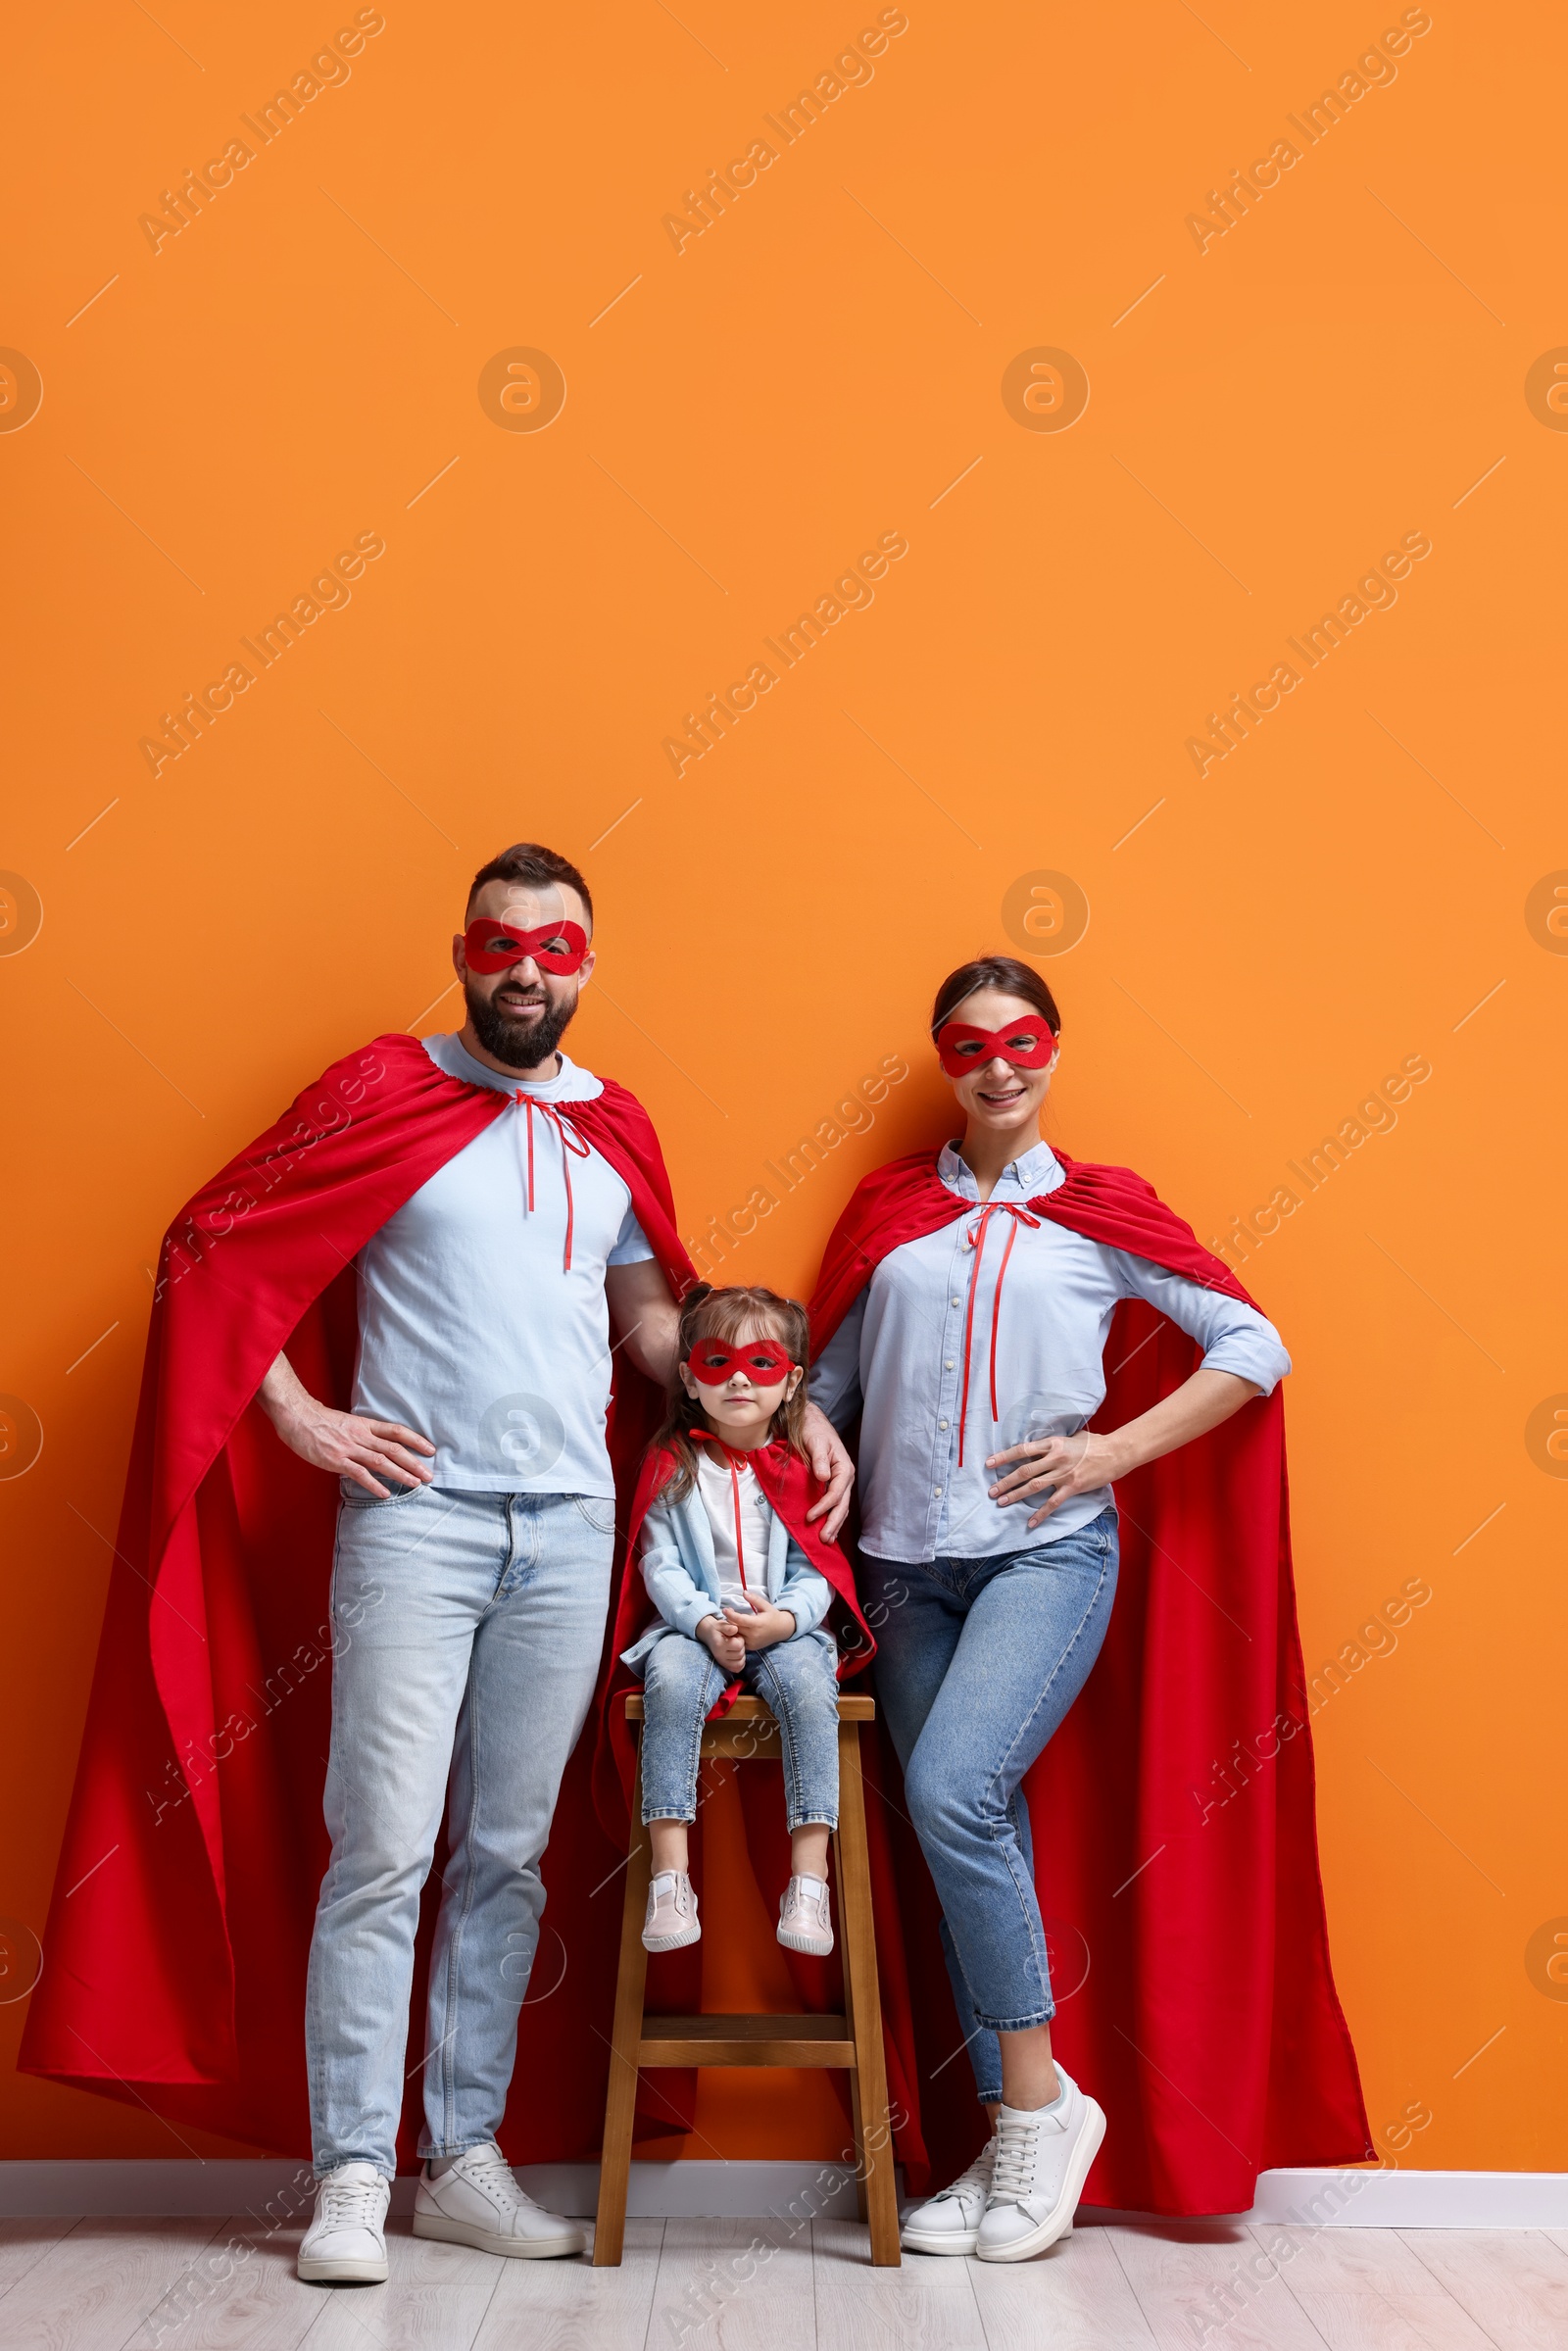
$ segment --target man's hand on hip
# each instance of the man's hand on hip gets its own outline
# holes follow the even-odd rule
[[[429,1461],[435,1449],[427,1439],[403,1425],[339,1411],[320,1402],[306,1390],[284,1355],[279,1353],[267,1375],[257,1396],[282,1442],[305,1461],[355,1482],[376,1498],[388,1498],[390,1487],[377,1482],[383,1478],[405,1489],[429,1483],[434,1475]]]
[[[855,1474],[854,1464],[835,1428],[818,1406],[808,1402],[803,1427],[803,1441],[811,1471],[826,1492],[807,1514],[808,1521],[822,1519],[822,1535],[830,1542],[837,1536],[846,1521]]]

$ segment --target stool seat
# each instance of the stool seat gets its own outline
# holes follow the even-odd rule
[[[874,2266],[900,2265],[899,2232],[858,1740],[860,1726],[875,1721],[875,1700],[856,1693],[839,1699],[840,1826],[835,1834],[835,1892],[845,1995],[844,2013],[646,2015],[644,2003],[648,1955],[641,1939],[651,1875],[651,1845],[642,1822],[640,1750],[633,1789],[619,1965],[593,2265],[620,2265],[639,2069],[721,2067],[834,2069],[849,2075],[857,2166],[857,2208],[868,2223]],[[779,1750],[779,1724],[762,1698],[743,1693],[718,1720],[704,1723],[699,1753],[705,1758],[769,1759]],[[624,1697],[624,1719],[635,1726],[645,1720],[644,1696],[635,1690]]]

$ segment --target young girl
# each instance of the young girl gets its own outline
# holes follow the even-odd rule
[[[801,1536],[852,1592],[843,1558],[806,1526],[807,1477],[800,1438],[809,1330],[804,1308],[766,1289],[696,1287],[684,1301],[669,1418],[652,1447],[643,1485],[654,1494],[642,1520],[641,1572],[657,1620],[622,1659],[644,1681],[643,1821],[650,1828],[653,1876],[642,1941],[655,1953],[699,1941],[701,1929],[688,1871],[688,1825],[696,1816],[699,1746],[704,1720],[726,1690],[744,1688],[763,1697],[780,1726],[793,1873],[781,1901],[778,1941],[791,1949],[825,1956],[833,1947],[827,1886],[828,1841],[838,1811],[838,1646],[825,1625],[835,1587],[808,1559]]]

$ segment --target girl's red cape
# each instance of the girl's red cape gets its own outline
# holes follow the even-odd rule
[[[1099,2205],[1178,2214],[1247,2211],[1259,2169],[1360,2162],[1371,2153],[1355,2057],[1331,1972],[1317,1846],[1311,1737],[1293,1585],[1282,1395],[1278,1388],[1206,1435],[1117,1485],[1122,1558],[1117,1598],[1102,1653],[1074,1708],[1025,1782],[1056,2002],[1054,2043],[1069,2070],[1105,2107],[1109,2128],[1086,2195]],[[899,1770],[884,1739],[882,1756],[913,2030],[905,2072],[920,2085],[919,2123],[936,2169],[946,2176],[982,2132],[937,1939],[935,1896],[902,1808]],[[858,1187],[828,1243],[810,1317],[817,1354],[888,1251],[966,1214],[926,1151],[877,1170]],[[1237,1298],[1248,1297],[1234,1276],[1131,1170],[1075,1162],[1057,1151],[1067,1179],[1028,1204],[1040,1216]],[[1105,1352],[1106,1400],[1092,1426],[1109,1430],[1141,1414],[1188,1377],[1200,1358],[1195,1343],[1149,1304],[1127,1300],[1115,1312]]]
[[[280,1347],[318,1397],[348,1404],[357,1344],[354,1255],[416,1190],[510,1104],[506,1095],[447,1077],[414,1039],[393,1034],[340,1062],[191,1200],[167,1236],[156,1290],[128,1479],[74,1796],[20,2065],[24,2069],[281,2152],[310,2156],[302,2029],[308,1941],[328,1848],[320,1810],[330,1713],[329,1580],[337,1500],[335,1482],[284,1449],[253,1397]],[[544,1869],[550,1897],[522,2022],[506,2143],[514,2161],[591,2158],[599,2147],[619,1920],[618,1851],[597,1824],[589,1788],[590,1739],[569,1763]],[[569,1104],[570,1120],[627,1182],[639,1220],[677,1297],[692,1281],[654,1127],[633,1096],[608,1080],[599,1098]],[[611,1445],[627,1494],[663,1399],[617,1350]],[[412,2162],[420,2101],[416,2061],[400,2152]],[[412,2050],[421,2048],[425,1935],[421,1937]]]

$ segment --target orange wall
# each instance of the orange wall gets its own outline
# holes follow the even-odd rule
[[[1289,120],[1353,69],[1398,7],[1059,9],[908,0],[907,26],[791,146],[766,124],[879,11],[821,0],[762,13],[727,0],[541,12],[386,0],[384,27],[269,146],[241,126],[355,12],[168,3],[46,13],[13,35],[7,187],[16,247],[0,339],[32,364],[0,380],[0,458],[14,549],[0,580],[12,664],[0,866],[24,878],[0,941],[11,1115],[1,1386],[42,1421],[37,1465],[0,1486],[10,1582],[2,1914],[41,1925],[82,1721],[159,1234],[179,1200],[328,1058],[382,1027],[433,1027],[466,875],[503,841],[537,833],[592,865],[602,964],[572,1043],[653,1105],[694,1235],[888,1053],[914,1074],[725,1264],[798,1286],[854,1176],[932,1130],[940,1100],[920,1032],[933,979],[1005,931],[1038,872],[1070,876],[1091,920],[1047,969],[1067,1018],[1054,1131],[1071,1151],[1143,1168],[1208,1237],[1250,1212],[1409,1055],[1432,1073],[1256,1250],[1248,1278],[1288,1338],[1302,1635],[1313,1668],[1414,1578],[1432,1596],[1318,1713],[1322,1838],[1336,1959],[1377,2127],[1418,2101],[1433,2117],[1402,2160],[1444,2167],[1562,2165],[1566,2005],[1544,1956],[1568,1908],[1561,1811],[1564,1472],[1542,1434],[1564,1392],[1561,1047],[1566,937],[1545,919],[1568,848],[1556,748],[1567,418],[1548,399],[1562,311],[1561,17],[1434,1],[1429,26],[1315,144]],[[888,531],[909,552],[678,782],[662,741]],[[11,2153],[178,2152],[150,2117],[8,2077]],[[241,648],[364,532],[386,549],[271,669]],[[1288,647],[1410,533],[1431,550],[1315,669]],[[137,217],[236,136],[259,151],[198,218],[154,248]],[[760,137],[780,151],[722,218],[677,249],[662,216]],[[1200,770],[1186,738],[1283,661],[1303,674],[1246,741]],[[156,776],[138,740],[241,659],[256,682]],[[546,430],[508,429],[492,384],[519,347],[549,355],[567,389]],[[1288,138],[1301,154],[1222,236],[1188,226],[1218,183]],[[1046,390],[1018,391],[1042,348],[1087,374],[1088,408],[1062,431]]]

